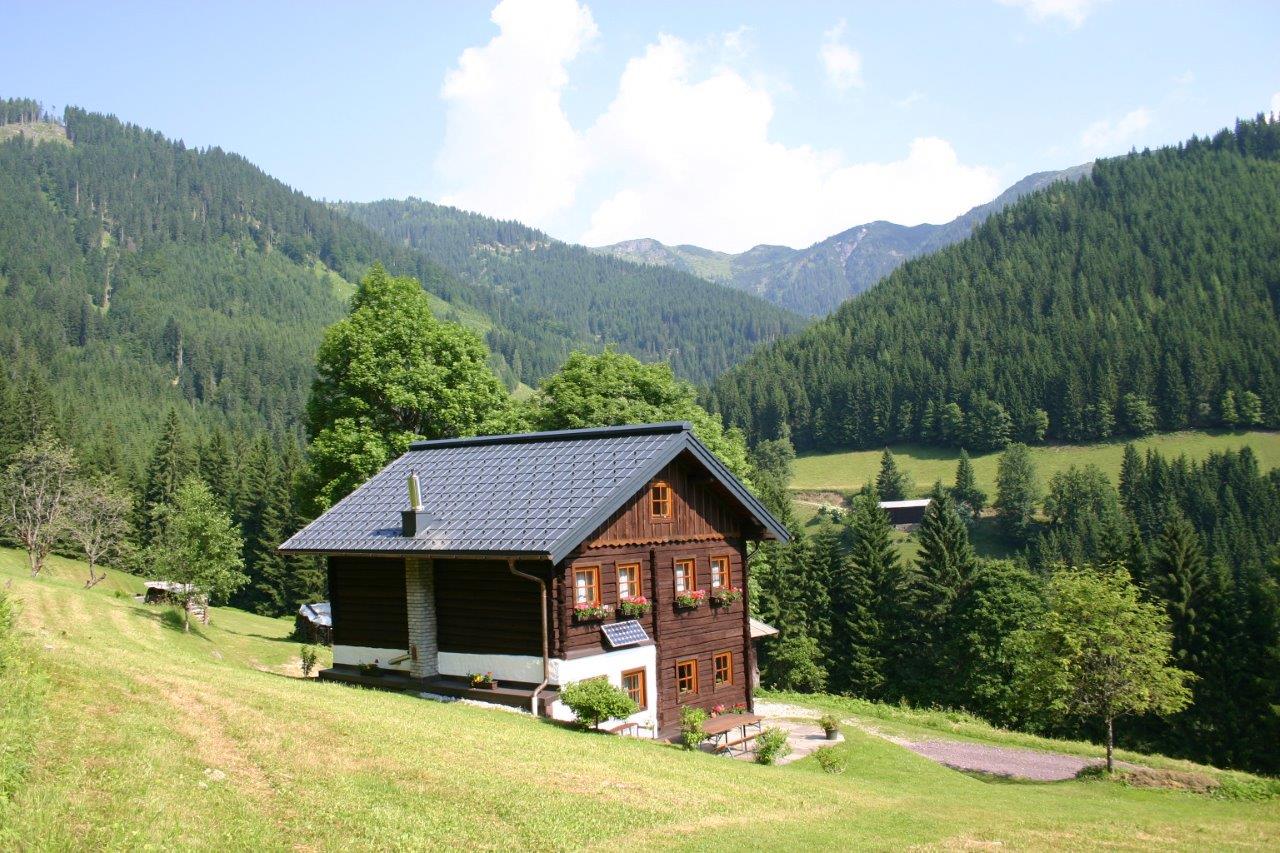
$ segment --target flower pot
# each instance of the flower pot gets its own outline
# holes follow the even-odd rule
[[[473,683],[470,685],[472,689],[491,690],[495,690],[497,685],[496,681]]]
[[[826,739],[830,741],[836,740],[839,733],[837,728],[832,730],[825,730]]]

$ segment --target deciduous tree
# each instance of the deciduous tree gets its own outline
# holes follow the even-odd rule
[[[27,552],[31,577],[38,576],[52,547],[66,527],[68,494],[77,470],[77,462],[71,450],[51,435],[47,434],[20,449],[6,469],[0,487],[0,520],[13,534]]]

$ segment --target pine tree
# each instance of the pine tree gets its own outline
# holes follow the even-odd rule
[[[903,618],[903,596],[904,578],[898,550],[892,539],[892,528],[888,514],[879,507],[879,496],[873,489],[855,498],[848,534],[849,555],[842,565],[842,576],[857,579],[854,583],[871,591],[864,615],[844,607],[840,629],[844,645],[832,644],[837,650],[835,657],[850,660],[845,665],[846,689],[866,695],[883,697],[901,695],[899,672],[901,622]],[[855,674],[864,680],[860,682],[853,680]]]
[[[895,459],[889,450],[885,449],[882,454],[879,472],[876,479],[876,488],[882,500],[889,501],[904,500],[911,487],[911,480],[898,469]]]
[[[158,511],[164,506],[172,504],[184,480],[190,473],[191,461],[176,410],[170,410],[146,470],[140,499],[137,505],[135,528],[138,532],[141,545],[146,547],[151,545],[159,531]]]
[[[829,688],[834,692],[864,697],[875,697],[881,694],[884,678],[884,667],[882,631],[877,618],[874,586],[864,564],[846,555],[837,535],[829,535],[819,540],[818,551],[831,567],[831,640],[828,658]]]
[[[1041,496],[1041,488],[1027,446],[1020,444],[1013,444],[1000,456],[997,473],[997,492],[995,507],[1006,533],[1016,541],[1025,541],[1030,533],[1036,508]]]
[[[1206,561],[1194,528],[1186,518],[1180,514],[1168,520],[1156,546],[1150,570],[1153,580],[1153,591],[1163,599],[1170,617],[1174,643],[1173,650],[1177,660],[1195,666],[1199,657],[1202,610],[1206,580]]]
[[[976,559],[965,525],[956,511],[950,496],[937,484],[918,533],[920,545],[915,572],[911,574],[908,593],[912,617],[907,626],[913,638],[905,644],[913,652],[906,664],[906,689],[920,702],[955,696],[957,662],[953,659],[959,642],[952,629],[953,607],[969,583],[976,565]]]
[[[1234,392],[1228,388],[1222,395],[1219,405],[1219,415],[1221,423],[1229,429],[1234,429],[1239,421],[1239,416]]]
[[[967,451],[962,448],[957,466],[954,486],[951,490],[951,495],[957,504],[962,505],[967,513],[972,517],[976,518],[981,512],[987,500],[987,495],[977,486],[975,474]]]
[[[233,498],[235,472],[230,448],[226,433],[220,428],[214,430],[207,441],[200,449],[200,475],[218,501],[229,510],[234,509]]]

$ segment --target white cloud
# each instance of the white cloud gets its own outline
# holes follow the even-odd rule
[[[1274,120],[1280,121],[1280,91],[1272,95],[1270,103],[1270,112]]]
[[[1082,132],[1080,140],[1081,147],[1091,154],[1101,154],[1116,153],[1117,149],[1127,148],[1129,143],[1151,124],[1152,116],[1151,111],[1144,107],[1133,110],[1116,121],[1104,119],[1093,123]]]
[[[502,0],[490,15],[500,32],[484,46],[465,49],[443,83],[441,95],[447,104],[445,138],[435,164],[446,190],[442,202],[499,216],[538,222],[571,205],[583,175],[585,154],[579,135],[571,125],[561,105],[561,93],[569,82],[566,65],[599,33],[588,8],[570,0]]]
[[[1195,82],[1196,76],[1192,70],[1187,70],[1171,78],[1176,86],[1188,86]]]
[[[585,131],[574,129],[560,101],[569,81],[567,65],[597,33],[589,11],[572,0],[534,6],[531,0],[503,0],[491,16],[501,32],[485,45],[464,51],[440,90],[448,109],[444,143],[435,164],[447,189],[442,201],[496,216],[515,218],[594,245],[642,236],[736,252],[761,242],[803,246],[864,222],[881,218],[905,224],[944,221],[993,197],[1000,189],[999,175],[991,169],[961,163],[947,140],[918,137],[887,162],[847,163],[839,151],[785,145],[770,137],[776,88],[757,71],[738,72],[748,46],[741,31],[693,44],[664,34],[626,64],[612,101]]]
[[[862,69],[862,60],[860,54],[848,47],[843,40],[847,22],[842,19],[836,26],[824,33],[819,55],[829,82],[838,89],[843,90],[863,86]]]
[[[998,0],[1002,5],[1021,8],[1035,21],[1042,22],[1058,18],[1072,28],[1079,28],[1096,6],[1106,0]]]
[[[999,189],[998,177],[991,169],[962,165],[948,142],[934,138],[917,138],[901,159],[884,163],[845,164],[838,152],[786,146],[768,138],[774,109],[769,93],[724,67],[701,76],[695,75],[695,48],[666,34],[626,65],[616,98],[586,137],[594,159],[618,174],[612,193],[596,208],[582,241],[593,246],[645,235],[667,242],[689,242],[726,251],[739,251],[761,242],[803,246],[863,222],[881,218],[908,224],[943,221],[993,197]]]

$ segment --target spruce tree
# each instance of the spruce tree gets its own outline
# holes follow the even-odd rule
[[[953,630],[953,607],[969,583],[976,564],[976,558],[965,525],[956,511],[950,496],[937,484],[918,533],[920,548],[908,591],[912,616],[908,624],[911,640],[905,644],[913,652],[906,664],[904,688],[919,702],[954,696],[957,676],[955,653],[958,643]]]
[[[911,487],[910,479],[898,469],[895,459],[889,450],[885,449],[882,454],[880,466],[875,485],[881,500],[888,501],[904,500]]]
[[[141,545],[146,547],[151,545],[159,531],[159,522],[157,514],[162,507],[172,504],[176,498],[179,488],[190,473],[191,461],[181,426],[175,409],[170,409],[145,473],[141,496],[137,506],[135,528],[138,532]]]
[[[1180,662],[1194,666],[1199,658],[1201,623],[1206,581],[1206,560],[1194,528],[1184,516],[1178,514],[1168,521],[1156,546],[1150,570],[1153,581],[1153,591],[1163,599],[1170,617],[1170,627],[1174,637],[1173,653]]]
[[[975,474],[967,450],[961,449],[955,477],[955,483],[951,491],[951,496],[958,505],[962,505],[967,513],[972,517],[976,518],[981,512],[987,500],[987,495],[977,486]]]
[[[1031,531],[1035,512],[1041,496],[1041,488],[1027,446],[1020,444],[1013,444],[1008,447],[999,459],[997,473],[997,492],[995,506],[1006,534],[1017,542],[1023,542],[1027,540]]]
[[[835,657],[850,658],[845,666],[847,690],[879,698],[901,695],[899,680],[901,653],[898,640],[902,632],[904,578],[898,550],[892,540],[892,528],[888,514],[879,507],[879,496],[873,489],[855,498],[848,535],[850,544],[848,557],[842,566],[842,576],[854,578],[856,586],[870,589],[869,605],[864,616],[845,608],[841,628],[843,645],[836,646]],[[855,673],[863,680],[858,682],[852,681]]]
[[[881,695],[884,678],[884,645],[875,602],[875,589],[864,561],[856,561],[846,554],[837,536],[830,535],[820,540],[818,550],[831,565],[830,605],[831,609],[831,638],[828,666],[830,691],[869,698]],[[859,507],[864,499],[859,498]]]
[[[200,449],[200,475],[218,501],[229,510],[234,508],[233,495],[235,480],[235,470],[232,460],[231,450],[226,433],[219,427],[213,431],[208,440]]]

